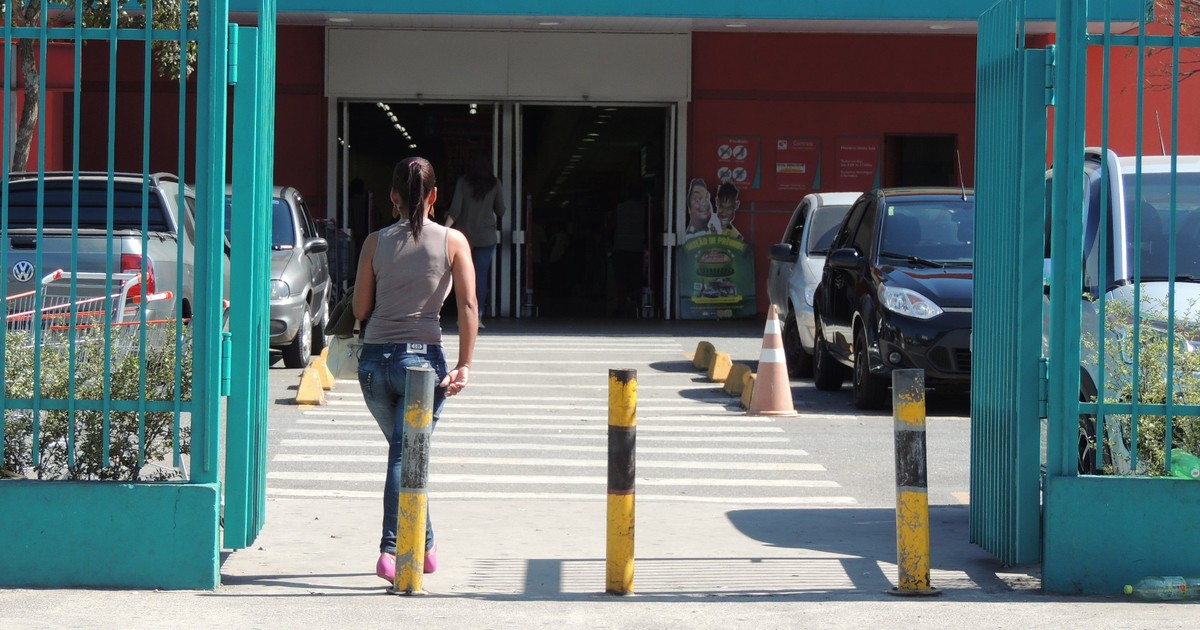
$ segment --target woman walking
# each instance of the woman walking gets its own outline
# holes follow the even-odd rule
[[[482,153],[476,153],[470,157],[467,173],[458,179],[451,205],[447,212],[447,227],[454,226],[465,235],[470,245],[475,274],[475,289],[477,303],[481,312],[487,305],[489,272],[497,245],[497,226],[506,209],[499,180],[494,176],[489,155]]]
[[[366,321],[358,375],[365,402],[389,443],[387,471],[384,492],[382,535],[375,574],[390,582],[394,582],[397,520],[402,468],[406,368],[429,367],[436,371],[440,383],[435,387],[432,418],[435,428],[446,397],[459,393],[467,385],[478,323],[478,316],[471,251],[465,236],[431,221],[437,194],[434,170],[427,160],[414,156],[398,163],[393,173],[390,197],[398,222],[366,237],[358,265],[353,309],[356,318]],[[439,312],[453,285],[457,285],[458,337],[458,363],[448,371],[443,350]],[[427,513],[424,573],[436,571],[436,546],[432,525]]]

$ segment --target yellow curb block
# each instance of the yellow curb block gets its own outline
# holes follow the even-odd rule
[[[695,368],[702,369],[707,369],[715,352],[713,344],[707,341],[703,341],[698,343],[696,350],[693,356],[693,364]]]
[[[325,348],[316,359],[314,359],[311,365],[317,371],[321,386],[323,390],[328,391],[335,387],[336,379],[327,365],[327,360],[328,348]]]
[[[707,375],[709,380],[716,382],[725,382],[732,366],[732,362],[729,354],[725,352],[715,352],[709,364]]]
[[[745,388],[745,376],[750,373],[750,369],[747,365],[739,363],[735,363],[730,368],[724,383],[723,389],[725,393],[731,396],[740,396]]]
[[[756,374],[748,371],[744,374],[743,379],[744,387],[741,398],[741,403],[744,408],[749,409],[752,392],[756,381]]]
[[[324,390],[321,385],[321,381],[317,369],[310,365],[309,367],[304,370],[297,392],[295,403],[300,404],[321,405],[325,404],[325,399]]]

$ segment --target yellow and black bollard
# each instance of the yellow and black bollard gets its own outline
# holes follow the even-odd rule
[[[422,582],[424,564],[426,531],[428,470],[432,424],[432,411],[436,372],[429,367],[409,367],[407,371],[404,402],[403,455],[397,530],[396,571],[393,585],[397,593],[408,595],[424,593]]]
[[[926,421],[924,371],[919,369],[904,369],[892,371],[893,410],[895,441],[897,506],[896,511],[898,568],[899,586],[888,591],[896,595],[936,595],[940,592],[930,586],[930,548],[926,453]]]
[[[634,542],[636,407],[637,395],[636,370],[609,370],[608,485],[606,578],[606,593],[626,596],[633,593],[634,559]]]

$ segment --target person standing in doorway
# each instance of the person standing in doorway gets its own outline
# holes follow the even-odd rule
[[[397,222],[367,236],[360,257],[353,301],[354,317],[366,321],[357,377],[367,406],[388,441],[388,462],[383,497],[383,524],[376,574],[389,582],[394,582],[398,509],[403,463],[405,389],[408,367],[430,367],[440,380],[434,391],[432,419],[435,428],[446,398],[458,394],[467,385],[477,332],[478,318],[470,244],[462,234],[431,221],[437,194],[434,170],[426,159],[415,157],[400,161],[393,172],[390,196]],[[438,315],[453,285],[460,289],[456,293],[458,317],[458,359],[454,368],[447,370]],[[427,512],[424,573],[433,573],[437,566],[435,537]]]
[[[628,186],[625,199],[617,205],[613,213],[612,256],[616,301],[610,307],[610,315],[615,314],[623,315],[636,314],[645,280],[644,260],[646,255],[646,239],[647,203],[644,184],[639,180]]]
[[[470,245],[474,263],[476,299],[481,313],[487,306],[489,271],[497,248],[497,227],[506,210],[500,181],[494,175],[490,157],[485,153],[476,152],[469,160],[467,173],[458,179],[453,199],[447,214],[446,227],[455,227],[465,235]],[[479,328],[484,327],[481,321]]]

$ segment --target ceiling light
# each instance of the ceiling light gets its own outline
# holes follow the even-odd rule
[[[352,19],[348,17],[332,17],[327,20],[331,23],[343,24],[352,22]]]
[[[398,124],[394,124],[394,127],[399,131],[403,131],[400,125]]]
[[[414,149],[418,148],[417,147],[417,144],[413,143],[409,145],[409,148]]]
[[[558,21],[548,20],[545,21],[539,21],[538,24],[540,26],[556,26],[562,23]]]
[[[591,132],[587,134],[590,137],[599,137],[600,134],[596,132]]]
[[[725,28],[747,28],[749,24],[742,22],[733,23],[725,24]]]
[[[953,25],[943,24],[932,24],[928,26],[932,30],[949,30],[953,28]]]
[[[617,111],[617,108],[613,107],[606,107],[601,111],[609,112],[613,112]]]
[[[581,141],[586,142],[594,142],[596,141],[595,138],[585,138]]]

